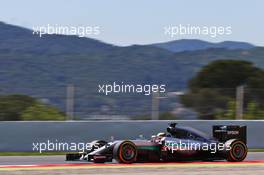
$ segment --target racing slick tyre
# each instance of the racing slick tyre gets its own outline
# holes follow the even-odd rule
[[[118,143],[114,146],[113,153],[114,159],[118,161],[120,163],[125,163],[127,164],[135,162],[137,157],[137,148],[135,144],[133,142],[129,141],[123,141]]]
[[[79,160],[82,156],[82,154],[76,153],[70,153],[66,154],[66,161],[70,161]]]
[[[231,149],[227,152],[227,161],[234,162],[238,162],[242,161],[246,158],[248,150],[247,151],[247,147],[246,145],[243,141],[239,140],[236,140],[232,141],[230,145]]]

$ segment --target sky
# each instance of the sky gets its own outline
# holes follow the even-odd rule
[[[21,26],[32,29],[33,26],[51,25],[78,26],[100,26],[100,35],[91,37],[113,44],[124,46],[134,44],[146,44],[163,42],[171,40],[187,38],[200,39],[213,42],[218,42],[227,40],[248,42],[260,46],[264,46],[264,25],[263,21],[264,17],[264,1],[262,0],[205,0],[45,0],[41,1],[31,0],[10,0],[6,1],[0,0],[0,21]],[[206,35],[192,36],[194,35],[184,36],[179,36],[172,38],[164,34],[164,26],[177,26],[180,24],[185,25],[189,24],[195,26],[232,26],[232,34],[214,38]]]

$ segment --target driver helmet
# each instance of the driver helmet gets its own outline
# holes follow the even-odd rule
[[[162,132],[161,132],[156,135],[159,137],[165,137],[166,135],[166,133]]]

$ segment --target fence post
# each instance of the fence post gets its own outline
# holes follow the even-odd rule
[[[66,97],[66,114],[67,120],[73,120],[74,118],[74,86],[73,84],[69,84],[68,86],[67,84]]]
[[[243,118],[243,112],[244,96],[244,86],[242,85],[243,86],[238,86],[236,90],[236,119],[238,120],[242,120]]]
[[[159,93],[157,92],[153,92],[152,95],[152,117],[151,115],[152,120],[159,120]]]

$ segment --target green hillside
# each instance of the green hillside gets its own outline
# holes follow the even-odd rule
[[[167,91],[185,90],[188,81],[199,70],[205,65],[212,61],[222,59],[228,59],[245,60],[253,62],[260,67],[264,68],[264,48],[260,47],[256,47],[249,49],[240,49],[232,50],[220,48],[216,49],[199,50],[174,53],[164,49],[153,46],[136,46],[120,47],[114,46],[90,39],[84,39],[71,36],[48,36],[46,40],[36,39],[32,39],[27,29],[22,29],[4,24],[0,24],[0,94],[11,94],[16,93],[30,95],[34,97],[43,98],[49,103],[57,106],[64,110],[65,106],[66,86],[69,84],[75,84],[75,113],[77,117],[83,118],[93,114],[114,114],[134,116],[134,115],[150,113],[151,97],[149,96],[130,94],[123,94],[106,96],[98,93],[98,85],[107,83],[120,82],[131,84],[165,84]],[[161,103],[161,111],[169,111],[174,107],[166,103]],[[13,30],[19,34],[18,38],[13,37],[9,32]],[[8,35],[5,35],[7,28],[9,26]],[[19,35],[26,35],[29,37],[23,37]],[[74,47],[68,43],[74,43]],[[42,52],[39,51],[43,48]]]

